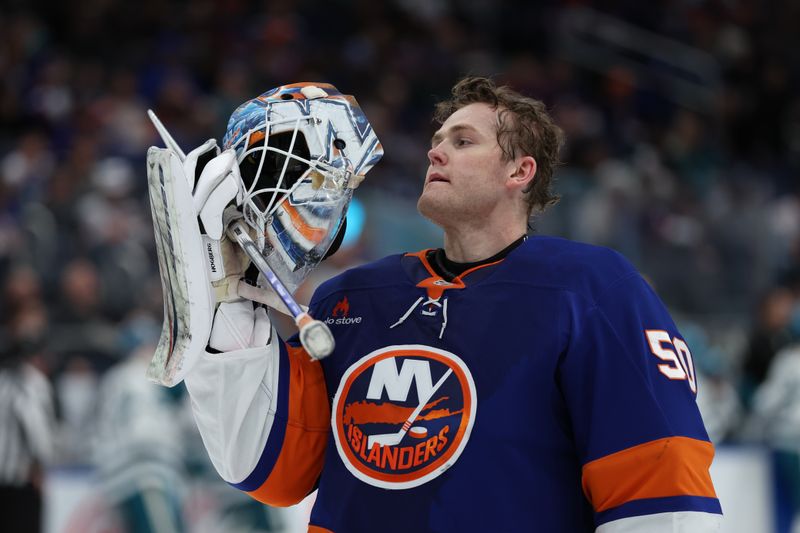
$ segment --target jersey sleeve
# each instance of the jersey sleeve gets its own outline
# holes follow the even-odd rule
[[[321,365],[306,354],[302,347],[292,342],[283,343],[273,332],[272,338],[266,347],[253,348],[218,354],[205,354],[184,380],[191,397],[194,416],[213,465],[225,481],[259,501],[276,506],[288,506],[299,502],[314,489],[322,469],[330,425],[330,406]]]
[[[557,379],[569,414],[569,429],[573,434],[582,468],[583,491],[594,510],[596,524],[603,533],[646,531],[650,533],[683,531],[674,524],[686,522],[688,516],[698,520],[694,532],[717,531],[709,523],[718,523],[721,510],[709,473],[714,450],[706,432],[695,401],[696,389],[695,371],[690,351],[658,297],[637,272],[631,272],[609,286],[594,300],[569,292],[563,316],[567,346],[559,363]]]
[[[670,512],[631,517],[618,519],[605,523],[596,529],[596,533],[704,533],[719,532],[721,528],[721,515],[712,513],[687,511],[689,512]]]

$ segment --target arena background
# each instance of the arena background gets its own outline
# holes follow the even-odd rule
[[[691,348],[700,374],[699,405],[718,453],[713,473],[726,516],[723,532],[789,532],[800,507],[800,207],[797,172],[800,167],[800,4],[787,0],[528,1],[450,0],[139,1],[85,0],[80,3],[6,0],[0,12],[0,261],[4,337],[27,341],[4,344],[3,357],[27,359],[48,375],[56,402],[52,455],[42,477],[45,531],[301,531],[307,506],[287,513],[264,512],[218,480],[210,468],[186,409],[182,386],[170,391],[146,383],[142,372],[160,330],[162,305],[145,181],[145,151],[161,143],[145,114],[152,107],[186,150],[223,135],[228,116],[238,104],[275,86],[296,81],[327,81],[358,98],[387,152],[359,190],[345,247],[318,272],[316,279],[385,254],[440,245],[439,231],[416,214],[415,205],[427,164],[431,108],[463,74],[489,75],[545,102],[568,137],[556,186],[562,202],[534,221],[535,231],[608,246],[622,252],[647,276],[670,309]]]

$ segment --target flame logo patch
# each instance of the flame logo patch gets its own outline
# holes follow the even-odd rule
[[[341,316],[344,317],[348,317],[349,313],[349,302],[346,296],[336,304],[333,309],[331,315],[333,317]]]
[[[458,356],[446,351],[423,345],[399,345],[378,349],[363,357],[349,368],[343,376],[333,401],[332,424],[336,446],[343,463],[355,477],[371,485],[388,489],[406,489],[421,485],[439,476],[456,462],[467,443],[474,422],[477,404],[474,382],[468,368]]]

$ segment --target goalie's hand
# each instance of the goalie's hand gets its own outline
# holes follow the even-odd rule
[[[220,152],[215,143],[210,141],[187,155],[184,171],[188,178],[193,172],[197,177],[192,196],[194,210],[200,221],[200,225],[210,281],[214,290],[216,305],[208,346],[211,351],[226,352],[249,348],[266,346],[270,340],[271,324],[263,307],[254,308],[253,302],[241,298],[238,293],[238,284],[250,262],[247,254],[226,236],[223,211],[237,199],[237,204],[241,203],[239,167],[233,150]],[[187,168],[196,152],[198,164],[193,168]],[[216,155],[210,159],[206,155],[211,150],[216,150]]]
[[[190,183],[193,188],[192,200],[194,210],[201,224],[202,237],[209,276],[217,303],[233,301],[239,299],[237,292],[238,284],[249,264],[248,256],[226,236],[223,221],[223,210],[236,200],[239,204],[243,195],[240,188],[241,180],[234,150],[227,150],[220,153],[215,141],[211,139],[188,154],[184,163],[184,172],[188,179],[193,180],[192,176],[197,176],[196,183]]]
[[[193,176],[197,175],[196,184],[189,183],[193,185],[193,206],[201,221],[208,237],[215,240],[221,240],[224,232],[222,221],[222,214],[224,210],[237,196],[241,199],[240,190],[241,180],[234,150],[230,149],[220,153],[215,140],[211,139],[203,145],[189,153],[184,163],[184,171],[188,179],[192,180]],[[216,151],[217,155],[209,159],[206,154],[212,150]],[[199,169],[196,165],[203,160],[207,161]],[[196,157],[194,152],[199,152]]]

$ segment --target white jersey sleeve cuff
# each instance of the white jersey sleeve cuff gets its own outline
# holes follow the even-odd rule
[[[691,511],[672,512],[624,518],[605,523],[596,529],[596,533],[715,533],[721,530],[722,515],[711,513]]]
[[[205,353],[186,377],[185,382],[191,399],[192,411],[203,441],[212,463],[221,477],[229,483],[240,483],[252,472],[261,456],[273,425],[277,398],[280,357],[278,345],[281,341],[273,334],[272,342],[264,347],[251,348],[218,354]]]

